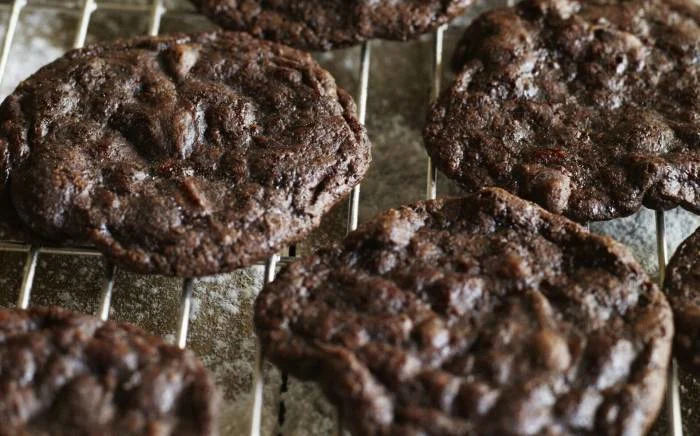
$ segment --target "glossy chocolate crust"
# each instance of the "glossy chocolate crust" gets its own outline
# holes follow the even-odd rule
[[[22,221],[41,236],[59,242],[74,241],[94,244],[118,265],[137,272],[185,276],[217,274],[253,264],[306,235],[319,224],[321,217],[359,182],[370,162],[370,145],[363,127],[359,124],[353,99],[306,53],[239,33],[216,32],[193,35],[176,35],[129,40],[72,51],[27,79],[0,105],[0,109],[0,193],[7,180],[12,201]]]
[[[676,333],[674,339],[674,354],[678,359],[678,361],[696,374],[700,375],[700,228],[677,249],[666,270],[665,287],[674,315],[674,320]]]
[[[457,49],[453,64],[460,71],[454,84],[444,92],[432,110],[424,133],[426,148],[440,170],[472,192],[488,185],[501,187],[580,222],[612,219],[632,214],[643,205],[657,210],[681,206],[700,214],[700,63],[696,62],[700,48],[700,8],[690,0],[595,0],[585,1],[549,0],[526,0],[511,8],[496,9],[479,17],[470,25]]]
[[[273,40],[295,47],[311,50],[326,50],[354,45],[369,39],[409,40],[436,29],[462,13],[471,4],[472,0],[301,0],[294,1],[278,0],[271,1],[249,0],[191,0],[199,10],[224,28],[249,32],[258,37]]]
[[[75,314],[59,308],[35,308],[30,310],[0,309],[0,436],[35,435],[167,436],[196,436],[217,435],[218,395],[208,374],[192,352],[179,349],[129,324],[101,321],[91,316]]]
[[[644,435],[656,416],[663,398],[673,330],[671,311],[664,296],[623,246],[606,237],[591,234],[578,225],[498,189],[488,189],[461,199],[440,199],[388,211],[349,235],[344,245],[289,265],[258,297],[255,309],[255,325],[266,357],[295,377],[317,381],[344,416],[344,422],[354,434],[405,435],[525,434],[560,435]]]

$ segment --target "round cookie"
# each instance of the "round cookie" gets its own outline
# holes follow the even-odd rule
[[[8,182],[12,200],[22,220],[39,235],[59,242],[68,240],[93,243],[119,265],[138,272],[186,276],[217,274],[252,264],[303,237],[319,224],[322,216],[360,181],[370,161],[370,144],[356,116],[356,108],[350,96],[308,54],[241,33],[221,32],[136,39],[72,51],[27,79],[0,107],[0,151],[9,157],[0,162],[0,182]]]
[[[278,41],[295,47],[312,50],[326,50],[349,46],[371,39],[409,40],[436,29],[462,13],[471,4],[472,0],[306,0],[295,1],[283,0],[270,1],[248,0],[192,0],[196,7],[204,14],[224,28],[249,32],[258,37]]]
[[[354,434],[427,434],[453,435],[476,434],[644,434],[656,416],[663,398],[673,330],[672,315],[666,299],[625,247],[609,238],[588,233],[581,226],[494,187],[460,199],[440,199],[388,211],[349,235],[342,247],[336,247],[288,266],[256,299],[255,326],[266,357],[294,376],[319,382]]]
[[[131,325],[99,320],[91,316],[74,314],[59,308],[36,308],[28,310],[0,309],[0,416],[2,420],[0,435],[143,435],[148,434],[188,436],[218,435],[218,394],[207,372],[192,352],[179,349]]]
[[[426,149],[440,170],[471,192],[486,186],[500,186],[580,222],[611,219],[633,214],[643,205],[657,210],[681,206],[700,214],[700,65],[696,60],[700,45],[700,8],[690,0],[594,0],[586,1],[550,0],[526,0],[511,8],[496,9],[479,17],[470,25],[456,52],[454,63],[460,70],[454,84],[444,92],[431,111],[424,133]]]
[[[678,248],[667,268],[664,286],[667,292],[668,298],[674,313],[674,319],[676,333],[674,339],[674,354],[683,365],[700,375],[700,228]]]

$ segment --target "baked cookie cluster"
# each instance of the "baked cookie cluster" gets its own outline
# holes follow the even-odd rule
[[[665,284],[671,304],[623,245],[576,224],[628,216],[644,206],[664,210],[679,206],[700,214],[700,8],[689,0],[528,0],[483,14],[469,26],[453,57],[456,78],[431,109],[424,133],[426,149],[438,168],[469,191],[463,197],[419,202],[382,213],[338,244],[289,265],[258,296],[254,310],[255,327],[264,355],[289,375],[318,382],[355,435],[581,434],[638,435],[647,433],[662,404],[672,344],[684,365],[695,372],[700,365],[700,230],[683,244],[669,266]],[[24,81],[0,106],[0,203],[20,220],[35,242],[93,245],[118,266],[135,272],[190,277],[218,274],[249,266],[302,239],[319,225],[323,216],[358,185],[370,165],[370,143],[351,97],[302,49],[325,50],[349,46],[375,38],[407,40],[438,28],[466,10],[471,0],[279,1],[192,0],[199,10],[230,31],[138,38],[71,51]],[[0,434],[131,434],[216,435],[218,393],[202,364],[190,353],[168,345],[134,327],[55,309],[0,310]]]

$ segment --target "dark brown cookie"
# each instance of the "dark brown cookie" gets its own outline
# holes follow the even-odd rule
[[[344,245],[290,265],[259,295],[255,310],[256,328],[266,356],[283,369],[300,378],[318,381],[355,434],[430,435],[643,434],[654,420],[662,401],[673,330],[671,312],[666,299],[624,247],[607,237],[590,234],[578,225],[498,189],[488,189],[461,199],[440,199],[388,211],[349,236]]]
[[[371,39],[408,40],[435,29],[459,15],[471,4],[473,0],[361,0],[357,1],[335,0],[263,1],[257,0],[191,0],[203,14],[227,29],[247,31],[258,37],[277,41],[296,47],[313,50],[326,50],[349,46]]]
[[[674,338],[674,354],[680,362],[696,373],[700,374],[700,228],[678,248],[667,268],[665,282],[665,286],[674,315],[674,319],[676,334]]]
[[[358,183],[369,164],[369,143],[364,129],[358,122],[355,105],[347,93],[337,87],[332,77],[305,53],[239,33],[222,32],[137,39],[72,51],[26,80],[0,107],[0,151],[10,157],[0,163],[1,182],[9,181],[12,200],[22,220],[41,236],[59,241],[67,239],[94,243],[118,264],[139,272],[194,276],[226,272],[265,258],[287,244],[300,239],[318,225],[322,216]]]
[[[700,8],[690,0],[593,0],[576,2],[564,0],[525,0],[514,7],[494,10],[479,17],[470,25],[455,55],[455,63],[461,70],[455,82],[432,109],[425,132],[426,148],[440,170],[472,192],[486,186],[500,186],[580,222],[609,219],[633,214],[643,205],[656,209],[668,209],[679,205],[700,214],[700,63],[696,62],[700,51]]]
[[[11,203],[7,196],[0,196],[0,240],[23,241],[29,239],[30,235],[26,232],[23,231],[21,222],[17,216]]]
[[[191,351],[181,350],[131,325],[101,321],[91,316],[74,314],[62,309],[35,308],[28,311],[0,309],[0,435],[157,435],[200,436],[217,434],[218,395],[207,372]]]

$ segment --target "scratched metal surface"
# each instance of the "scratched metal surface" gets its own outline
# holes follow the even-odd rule
[[[424,197],[426,161],[420,134],[425,117],[431,84],[431,38],[427,36],[419,41],[407,43],[373,42],[367,128],[374,145],[374,163],[362,187],[360,219],[365,221],[381,210]],[[221,428],[223,435],[243,435],[247,427],[255,345],[251,322],[251,304],[262,283],[262,268],[254,267],[234,273],[197,281],[188,345],[200,356],[212,372],[224,394]],[[70,48],[79,16],[68,12],[28,9],[22,14],[5,79],[0,87],[0,97],[4,98],[24,77]],[[280,395],[280,375],[268,364],[265,380],[263,434],[308,435],[332,434],[335,424],[333,409],[313,385],[290,380],[288,392]],[[117,278],[111,318],[135,322],[152,332],[172,339],[176,326],[181,282],[172,279],[134,275],[119,271]],[[41,255],[31,305],[56,304],[79,311],[95,313],[98,304],[102,266],[100,259]],[[593,231],[607,233],[627,244],[651,274],[656,274],[654,215],[649,210],[623,220],[593,225]],[[147,32],[148,13],[124,13],[98,9],[93,16],[88,34],[88,42],[106,41]],[[320,62],[333,73],[340,84],[350,91],[356,91],[359,62],[359,48],[316,55]],[[20,282],[24,254],[0,252],[0,306],[13,306]],[[681,393],[686,434],[698,434],[700,430],[700,381],[681,372]],[[325,221],[323,225],[300,249],[305,252],[338,239],[344,234],[346,211],[342,204]],[[668,237],[671,250],[700,223],[700,219],[682,211],[673,211],[667,214]],[[165,15],[160,32],[187,32],[214,28],[203,17]],[[447,31],[445,52],[448,57],[463,28],[473,15],[498,3],[493,1],[481,4],[468,16],[463,18]],[[438,195],[456,195],[460,191],[440,177]],[[666,434],[663,411],[652,434]],[[286,409],[283,427],[278,424],[278,407],[282,399]],[[165,1],[168,6],[190,8],[183,0]],[[0,12],[0,29],[3,33],[9,13]],[[149,0],[131,0],[127,3],[149,5]],[[449,83],[450,74],[446,71],[444,83]],[[40,1],[30,1],[29,5],[39,5]],[[70,6],[72,2],[62,1],[61,5]],[[0,240],[4,234],[0,224]]]

